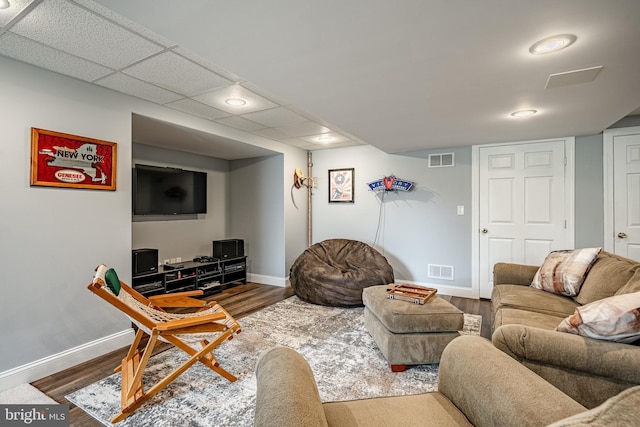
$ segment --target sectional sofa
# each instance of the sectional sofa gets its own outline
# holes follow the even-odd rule
[[[529,286],[541,277],[540,267],[498,263],[494,268],[493,322],[493,342],[476,336],[464,336],[454,339],[445,349],[441,358],[437,392],[414,395],[365,399],[342,402],[322,402],[311,369],[303,357],[291,349],[280,347],[269,350],[261,355],[256,366],[257,388],[255,426],[404,426],[545,426],[562,427],[637,426],[640,415],[640,346],[584,336],[599,330],[584,330],[593,311],[583,311],[584,319],[580,317],[581,310],[610,299],[634,303],[640,295],[640,267],[638,263],[600,250],[589,265],[576,295],[567,296]],[[632,341],[633,335],[625,335],[622,341]],[[615,327],[614,335],[624,328]],[[567,330],[556,330],[562,324]]]
[[[623,391],[640,383],[640,348],[636,343],[630,344],[611,341],[603,337],[593,338],[587,335],[596,336],[597,328],[614,330],[616,313],[607,312],[606,301],[621,300],[635,302],[634,306],[640,308],[640,263],[605,251],[601,251],[588,271],[577,295],[567,296],[530,287],[540,266],[499,263],[494,266],[494,287],[492,295],[493,326],[494,330],[492,341],[496,347],[511,356],[586,407],[592,408]],[[594,325],[585,325],[583,334],[559,332],[555,330],[569,317],[577,313],[584,313],[587,307],[595,307]]]

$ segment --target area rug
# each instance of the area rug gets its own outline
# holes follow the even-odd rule
[[[326,307],[307,303],[294,296],[239,320],[243,332],[219,347],[214,353],[221,365],[239,378],[232,384],[199,363],[193,366],[128,418],[116,425],[121,426],[208,426],[213,425],[230,426],[251,426],[253,422],[256,387],[254,368],[260,352],[275,346],[288,346],[300,352],[310,364],[318,384],[319,392],[323,401],[345,400],[381,396],[412,394],[433,391],[437,388],[438,364],[413,366],[400,373],[393,373],[364,326],[363,308],[344,308]],[[111,426],[110,419],[120,411],[120,375],[114,374],[67,396],[67,399],[107,426]],[[154,356],[150,361],[144,378],[147,384],[153,383],[186,359],[183,352],[171,349]],[[465,325],[462,333],[479,335],[482,316],[465,314]]]
[[[0,404],[57,404],[57,402],[38,390],[38,389],[27,383],[24,383],[0,392]]]

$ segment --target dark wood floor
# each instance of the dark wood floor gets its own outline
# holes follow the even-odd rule
[[[123,348],[34,382],[31,384],[53,399],[60,403],[70,404],[70,426],[98,427],[102,425],[84,412],[66,400],[64,396],[91,384],[112,374],[114,369],[126,354],[128,348]],[[232,316],[238,319],[289,297],[293,295],[293,289],[250,283],[227,289],[206,299],[218,301]],[[483,319],[482,324],[482,336],[490,339],[490,302],[485,300],[478,300],[446,296],[441,296],[466,313],[481,315]],[[156,351],[163,351],[166,347],[159,346]]]

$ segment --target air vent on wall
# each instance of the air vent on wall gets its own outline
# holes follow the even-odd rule
[[[432,168],[435,167],[450,167],[454,166],[454,153],[442,153],[440,154],[430,154],[428,158],[428,167]]]
[[[431,278],[450,280],[454,280],[454,267],[452,266],[440,265],[428,264],[428,277]]]

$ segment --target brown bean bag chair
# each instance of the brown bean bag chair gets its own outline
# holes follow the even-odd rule
[[[367,287],[377,285],[385,285],[394,282],[393,270],[383,255],[370,246],[362,242],[345,239],[330,239],[315,244],[308,248],[299,256],[290,269],[290,283],[296,295],[305,301],[321,305],[343,307],[349,307],[362,306],[362,290]]]

